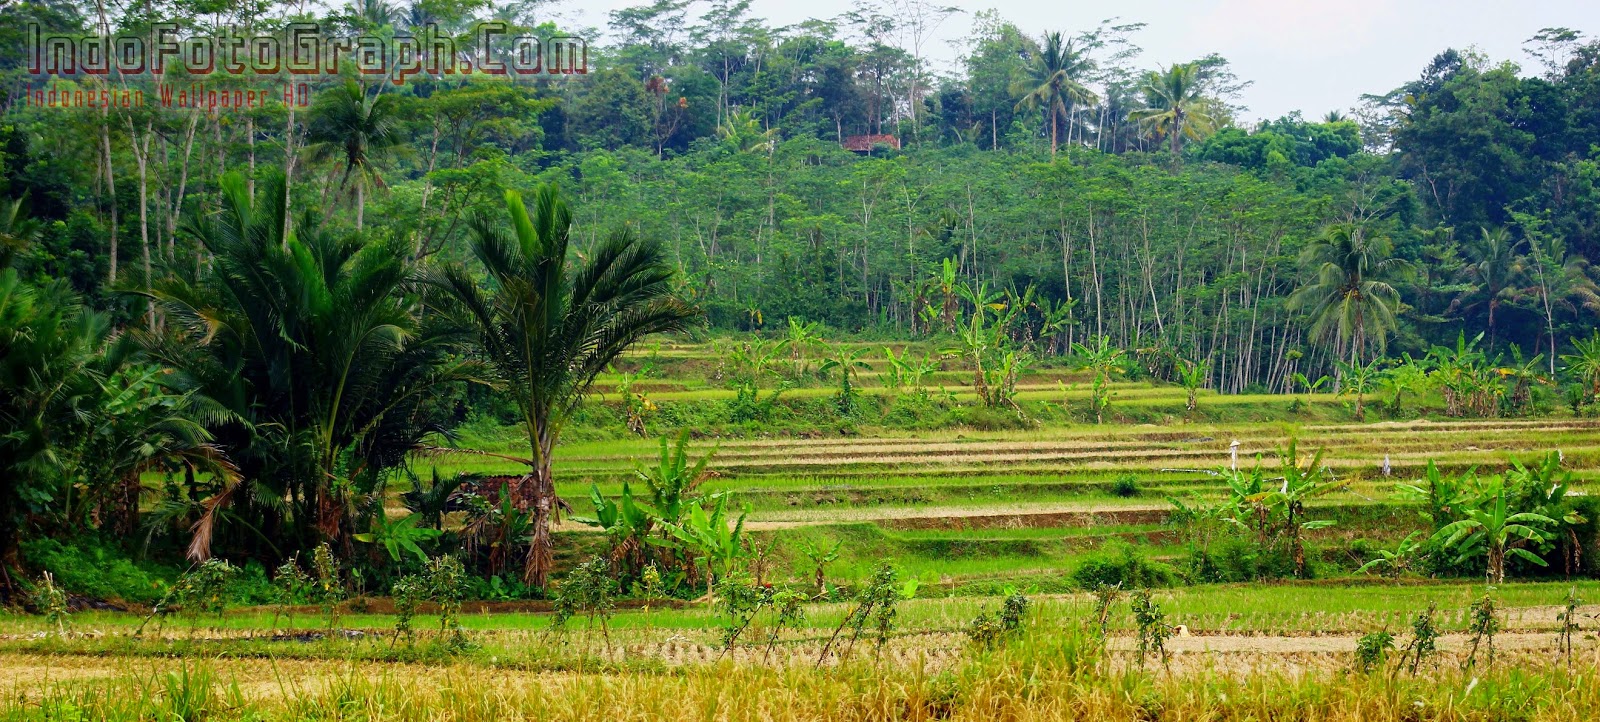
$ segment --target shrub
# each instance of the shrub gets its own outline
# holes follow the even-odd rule
[[[877,569],[867,582],[857,589],[854,598],[855,604],[836,628],[823,648],[818,660],[819,665],[827,658],[845,628],[850,627],[852,634],[843,656],[848,656],[855,643],[870,626],[875,634],[876,652],[881,654],[882,648],[894,630],[898,611],[897,605],[900,600],[914,598],[917,585],[915,578],[901,585],[898,580],[898,573],[892,565],[886,562]]]
[[[1404,666],[1409,658],[1409,671],[1414,675],[1423,661],[1435,654],[1440,633],[1435,625],[1434,620],[1437,610],[1436,604],[1430,603],[1429,607],[1415,618],[1412,625],[1413,636],[1400,657],[1400,664]]]
[[[1380,630],[1365,635],[1358,640],[1356,651],[1356,669],[1363,673],[1370,673],[1373,669],[1384,667],[1388,653],[1394,650],[1394,637],[1386,630]]]
[[[46,570],[39,582],[33,588],[29,596],[29,602],[36,612],[46,617],[46,623],[55,628],[58,635],[65,635],[69,624],[67,596],[55,583],[52,574]]]
[[[190,620],[191,627],[195,625],[202,613],[210,613],[220,618],[228,601],[226,591],[229,584],[239,574],[239,569],[222,559],[212,558],[201,563],[179,578],[173,589],[175,605],[180,613]]]
[[[403,637],[409,640],[414,636],[413,620],[425,595],[425,584],[423,579],[416,575],[406,575],[395,581],[391,586],[390,592],[395,612],[395,639]]]
[[[1145,666],[1146,654],[1155,653],[1165,667],[1168,662],[1168,654],[1164,646],[1165,641],[1173,635],[1174,628],[1166,622],[1166,616],[1159,606],[1153,603],[1150,590],[1144,589],[1134,593],[1131,608],[1137,627],[1138,639],[1138,663],[1141,669]]]
[[[1089,590],[1113,586],[1119,586],[1125,589],[1173,586],[1177,578],[1175,570],[1169,565],[1149,560],[1136,548],[1124,542],[1116,541],[1108,544],[1097,553],[1085,560],[1072,574],[1073,581],[1082,589]]]
[[[1113,482],[1110,489],[1112,494],[1117,497],[1124,498],[1130,498],[1138,496],[1140,492],[1136,476],[1132,474],[1121,474]]]
[[[345,590],[341,576],[341,568],[328,545],[324,543],[315,548],[313,554],[313,568],[315,572],[312,590],[318,601],[327,629],[331,631],[338,625],[340,617],[340,603],[345,599]]]
[[[1221,543],[1216,554],[1209,558],[1216,568],[1216,581],[1229,582],[1243,582],[1295,578],[1295,565],[1292,555],[1285,549],[1268,547],[1264,548],[1250,539],[1234,538]],[[1307,566],[1307,577],[1315,577],[1315,564]],[[1308,559],[1314,559],[1316,555],[1307,553]]]
[[[979,646],[987,648],[994,646],[1017,634],[1020,630],[1029,605],[1028,598],[1019,592],[1012,592],[1005,600],[1000,611],[992,615],[987,612],[980,613],[967,627],[965,631],[970,639]]]
[[[174,570],[147,563],[136,563],[115,547],[104,546],[91,539],[77,539],[64,542],[47,537],[22,541],[21,554],[26,564],[33,568],[51,573],[56,585],[67,592],[95,599],[151,604],[161,599],[178,573]]]
[[[586,631],[591,631],[597,618],[608,652],[610,647],[608,622],[615,607],[615,597],[618,591],[618,582],[607,560],[599,556],[595,556],[573,568],[559,585],[554,601],[555,615],[552,622],[552,629],[564,629],[566,622],[577,616],[583,616],[587,619]]]
[[[273,624],[275,628],[279,615],[285,617],[289,627],[293,627],[293,606],[309,599],[313,593],[314,582],[300,567],[296,556],[292,556],[276,569],[272,584],[275,592],[275,608]]]
[[[1463,669],[1470,669],[1475,667],[1481,645],[1486,650],[1486,665],[1492,669],[1495,657],[1494,636],[1502,627],[1497,605],[1491,593],[1487,591],[1482,599],[1471,606],[1471,619],[1468,632],[1472,637],[1467,658],[1463,665]]]

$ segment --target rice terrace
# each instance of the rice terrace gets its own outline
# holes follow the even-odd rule
[[[1000,0],[998,10],[905,0],[570,2],[96,2],[0,2],[0,448],[0,721],[1124,720],[1551,721],[1600,720],[1600,81],[1600,9],[1584,3],[1198,3],[1134,2],[1112,9]],[[251,103],[142,103],[166,88]]]

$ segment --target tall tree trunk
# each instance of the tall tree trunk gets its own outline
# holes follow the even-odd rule
[[[153,278],[153,270],[150,249],[148,213],[148,176],[150,141],[153,134],[153,119],[147,123],[142,139],[135,135],[131,138],[139,177],[139,217],[142,259],[144,270],[144,289],[149,292]],[[154,331],[156,326],[155,308],[153,301],[147,301],[147,323],[150,330]]]
[[[1057,116],[1056,111],[1053,106],[1049,115],[1049,121],[1051,129],[1051,148],[1052,160],[1056,157],[1057,149]]]
[[[290,207],[292,180],[296,165],[297,155],[295,145],[295,104],[289,102],[288,106],[284,144],[285,149],[284,170],[285,175],[284,186],[284,225],[282,231],[282,241],[286,243],[291,231],[291,218]]]
[[[256,144],[253,115],[246,115],[247,155],[248,166],[247,185],[247,192],[252,200],[255,196]]]
[[[113,288],[117,282],[119,253],[118,244],[118,221],[115,183],[112,165],[112,151],[109,130],[110,125],[109,108],[102,104],[101,145],[104,162],[103,167],[109,202],[109,269],[107,285]]]
[[[198,112],[191,114],[190,121],[186,131],[179,180],[175,197],[169,211],[167,221],[167,234],[168,240],[167,257],[169,262],[175,261],[175,244],[176,224],[182,212],[182,208],[186,193],[189,165],[199,118]]]
[[[522,480],[522,487],[517,502],[522,509],[532,511],[532,530],[524,571],[524,582],[541,589],[547,587],[553,562],[551,527],[557,520],[556,498],[554,487],[551,453],[555,440],[545,428],[533,436],[534,466],[530,475]]]

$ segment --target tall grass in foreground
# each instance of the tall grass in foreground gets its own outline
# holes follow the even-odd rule
[[[1317,670],[1232,670],[1205,665],[1177,674],[1112,662],[1098,634],[1078,627],[1053,628],[1036,618],[1028,634],[997,650],[973,652],[964,662],[936,670],[932,664],[874,667],[863,660],[821,670],[801,658],[784,667],[762,667],[723,662],[668,671],[601,674],[523,673],[472,666],[350,666],[330,660],[325,674],[301,684],[255,682],[248,696],[227,676],[228,659],[194,663],[171,672],[59,683],[40,692],[7,694],[0,703],[0,720],[360,720],[367,721],[454,720],[465,722],[517,719],[566,720],[1069,720],[1305,719],[1362,721],[1489,720],[1591,720],[1600,717],[1600,674],[1582,659],[1573,672],[1554,662],[1465,673],[1447,660],[1414,676],[1382,666],[1369,673]]]

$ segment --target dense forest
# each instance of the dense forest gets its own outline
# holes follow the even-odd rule
[[[0,511],[7,556],[27,510],[59,504],[56,525],[92,524],[136,534],[140,472],[172,460],[216,486],[164,495],[155,527],[227,524],[232,543],[265,548],[293,533],[304,543],[353,535],[356,497],[428,435],[459,419],[434,392],[494,377],[514,389],[536,461],[528,498],[538,515],[550,515],[549,452],[587,382],[632,339],[666,329],[776,331],[790,317],[869,337],[912,339],[954,332],[953,309],[1020,304],[1017,335],[1048,337],[1047,354],[1099,342],[1204,361],[1205,385],[1226,392],[1292,390],[1293,379],[1476,339],[1484,353],[1554,376],[1586,357],[1600,370],[1600,271],[1588,261],[1600,254],[1600,41],[1557,27],[1530,38],[1524,59],[1444,48],[1402,88],[1375,88],[1345,110],[1246,123],[1239,78],[1224,57],[1150,58],[1138,48],[1141,26],[1110,21],[1088,30],[1028,27],[991,13],[964,14],[919,0],[866,1],[841,17],[776,28],[751,14],[749,2],[664,0],[614,12],[584,74],[530,81],[483,75],[319,79],[310,105],[234,109],[39,107],[22,53],[0,55],[7,86],[0,136],[0,302],[1,474],[39,478],[69,472],[66,502],[42,484],[8,481]],[[469,0],[324,6],[237,1],[84,3],[9,2],[0,13],[4,47],[24,48],[27,23],[66,33],[138,33],[163,20],[200,34],[229,25],[266,33],[308,19],[331,31],[396,36],[434,23],[473,43],[472,23],[493,16],[549,36],[538,6],[500,8]],[[494,281],[495,299],[477,293],[475,280],[562,265],[568,256],[593,272],[558,281],[593,338],[562,337],[575,377],[534,378],[511,338],[554,330],[495,323],[517,284]],[[944,22],[970,24],[957,64],[942,68],[929,59],[929,35]],[[494,228],[509,216],[518,237],[562,240],[535,253]],[[50,82],[90,88],[109,81],[82,75]],[[582,297],[607,282],[620,283],[610,301]],[[533,220],[509,194],[538,198]]]
[[[963,282],[1038,289],[1038,298],[1064,304],[1071,336],[1109,336],[1123,347],[1163,346],[1212,360],[1223,389],[1284,388],[1282,355],[1291,348],[1319,354],[1311,299],[1291,299],[1318,271],[1301,255],[1332,227],[1344,227],[1369,261],[1400,259],[1372,278],[1395,289],[1362,344],[1417,353],[1466,329],[1494,349],[1514,344],[1553,363],[1564,339],[1584,335],[1600,315],[1589,259],[1599,252],[1600,45],[1558,28],[1530,40],[1528,65],[1447,48],[1405,86],[1364,97],[1349,111],[1245,125],[1235,101],[1242,84],[1221,56],[1148,64],[1137,46],[1139,26],[1110,24],[1077,32],[1022,27],[989,13],[974,16],[959,67],[937,70],[925,56],[926,35],[951,12],[917,1],[864,5],[843,17],[777,29],[750,15],[748,3],[661,2],[613,13],[606,45],[595,44],[587,77],[518,83],[484,75],[367,84],[365,127],[342,127],[277,105],[244,113],[149,109],[120,112],[29,107],[19,56],[10,59],[1,194],[18,204],[12,223],[35,227],[38,238],[17,262],[25,277],[66,279],[93,304],[133,318],[140,302],[110,289],[153,284],[159,266],[193,255],[194,241],[178,231],[184,216],[218,208],[223,173],[284,171],[296,206],[331,208],[336,222],[413,245],[416,258],[460,256],[470,215],[498,202],[501,190],[555,180],[573,197],[581,245],[625,224],[667,243],[688,292],[717,327],[750,327],[796,315],[842,329],[917,333],[947,257]],[[83,31],[105,22],[124,33],[160,17],[203,30],[229,24],[270,30],[298,17],[353,32],[402,33],[430,22],[461,29],[493,13],[484,5],[422,2],[408,8],[371,2],[322,12],[248,4],[138,4],[108,18],[103,7],[24,3],[5,10],[15,47],[25,21]],[[895,143],[852,153],[843,142],[860,136],[892,136]],[[319,104],[360,103],[327,81]],[[339,132],[369,133],[352,152]]]

